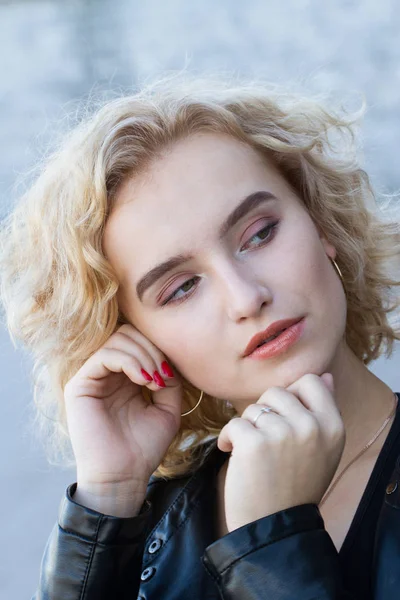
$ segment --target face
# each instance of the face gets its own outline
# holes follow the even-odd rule
[[[306,373],[321,374],[333,367],[341,351],[346,320],[346,302],[341,282],[329,259],[336,256],[335,248],[322,236],[299,199],[274,165],[248,146],[227,135],[200,133],[177,143],[144,174],[126,180],[119,190],[114,209],[106,225],[103,248],[120,281],[118,303],[125,317],[163,352],[178,372],[195,386],[216,397],[227,400],[240,412],[249,404],[255,402],[269,386],[286,387]],[[261,360],[242,356],[251,337],[277,320],[304,317],[304,330],[300,339],[282,354]],[[177,255],[188,255],[188,260],[146,281],[148,286],[143,287],[143,278],[157,266]],[[253,200],[247,200],[247,209],[227,227],[221,227],[237,207],[252,194]]]

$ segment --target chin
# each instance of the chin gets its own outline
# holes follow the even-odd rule
[[[272,377],[273,383],[269,384],[272,386],[277,386],[287,388],[306,374],[312,374],[320,376],[325,372],[330,371],[331,360],[324,360],[323,357],[315,358],[317,357],[308,357],[303,355],[296,360],[282,366],[282,370],[278,368],[278,372],[276,373],[276,377]]]

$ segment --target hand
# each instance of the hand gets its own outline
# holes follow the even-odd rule
[[[166,359],[159,349],[131,325],[125,324],[116,331],[97,352],[93,354],[67,383],[64,390],[65,406],[70,437],[77,464],[77,501],[99,510],[102,497],[104,500],[102,506],[110,507],[117,516],[129,516],[139,510],[144,500],[149,478],[161,461],[179,428],[183,392],[181,384],[176,375],[165,381],[166,388],[159,387],[154,381],[148,382],[140,370],[143,369],[152,376],[156,370],[164,377],[160,364]],[[142,392],[144,385],[152,392],[153,405],[145,400]]]
[[[334,399],[333,376],[328,372],[321,376],[306,374],[287,388],[273,387],[264,392],[256,404],[249,405],[240,417],[234,418],[221,430],[218,440],[220,450],[231,453],[228,464],[225,483],[225,515],[228,532],[255,520],[293,506],[309,503],[319,504],[335,473],[344,449],[345,437],[344,425]],[[278,413],[262,413],[255,426],[251,424],[264,404]]]

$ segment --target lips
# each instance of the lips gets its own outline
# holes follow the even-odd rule
[[[272,336],[275,336],[291,326],[299,322],[302,317],[297,318],[287,319],[277,321],[273,323],[265,330],[258,333],[252,337],[247,346],[242,356],[245,357],[252,353],[256,348],[258,346],[264,342]]]

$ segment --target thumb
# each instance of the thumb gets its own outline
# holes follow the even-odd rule
[[[321,378],[324,383],[331,393],[334,394],[335,389],[334,384],[333,376],[331,373],[327,372],[321,375]]]
[[[182,409],[184,392],[180,377],[175,373],[174,379],[169,379],[166,386],[157,390],[151,391],[152,400],[152,404],[163,410],[165,410],[177,417],[180,415]]]

